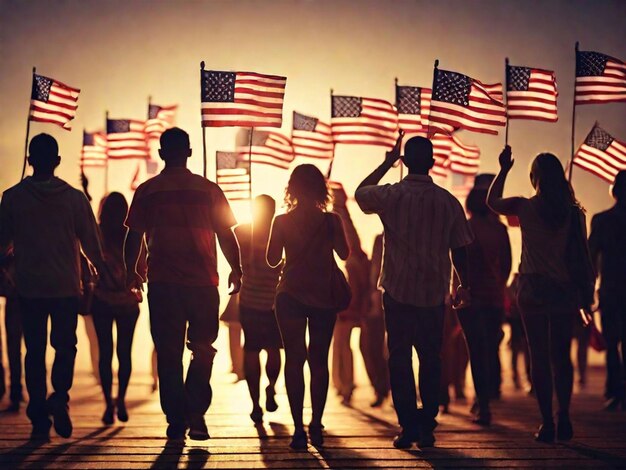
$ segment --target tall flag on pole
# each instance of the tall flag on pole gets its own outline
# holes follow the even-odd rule
[[[626,170],[626,143],[619,141],[613,137],[596,123],[578,150],[573,160],[573,164],[605,180],[610,183],[613,183],[615,177],[620,170]]]
[[[145,132],[145,121],[132,119],[107,119],[107,154],[110,159],[149,159],[149,149]]]
[[[398,132],[398,114],[394,106],[389,102],[378,99],[349,96],[339,96],[331,95],[332,109],[331,126],[334,143],[376,145],[391,148],[396,144]]]
[[[249,164],[247,161],[242,161],[238,152],[232,152],[216,151],[216,180],[226,196],[230,201],[249,199],[251,196]]]
[[[254,138],[257,141],[250,146],[240,146],[238,150],[239,159],[242,161],[273,166],[284,169],[289,169],[291,163],[294,159],[293,147],[290,138],[276,132],[267,132],[265,133],[255,133]]]
[[[400,86],[396,85],[396,105],[398,113],[398,123],[400,128],[404,131],[406,135],[413,134],[426,135],[428,131],[428,124],[430,112],[430,106],[432,91],[430,88],[417,87],[413,86]]]
[[[164,106],[152,104],[148,104],[148,118],[145,124],[145,132],[148,139],[159,139],[162,133],[166,130],[173,127],[175,123],[176,113],[178,106],[176,105]]]
[[[292,134],[291,138],[295,157],[304,157],[322,159],[332,159],[334,154],[334,145],[330,126],[316,118],[295,112],[293,114]]]
[[[554,122],[558,121],[557,110],[557,98],[558,94],[555,73],[551,71],[527,67],[507,65],[507,114],[509,119],[524,119]]]
[[[33,74],[33,78],[29,116],[30,121],[53,123],[67,130],[71,130],[71,121],[76,115],[77,105],[80,89],[68,86],[56,80],[42,76],[37,74]]]
[[[476,132],[492,134],[498,134],[498,128],[506,125],[505,108],[502,102],[492,96],[481,82],[459,73],[442,70],[435,68],[434,72],[433,93],[431,104],[430,119],[431,126],[450,132],[456,128],[461,128]]]
[[[236,72],[201,70],[201,95],[202,127],[226,127],[230,126],[253,127],[282,127],[282,114],[286,82],[286,77],[246,72]]]
[[[626,63],[617,59],[601,53],[589,51],[576,51],[576,60],[575,105],[626,101]]]
[[[80,160],[80,168],[91,167],[104,167],[107,163],[107,140],[106,135],[102,132],[91,132],[83,131],[83,141]]]

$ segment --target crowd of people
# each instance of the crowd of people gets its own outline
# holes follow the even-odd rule
[[[161,406],[167,420],[167,439],[210,439],[205,417],[212,400],[211,380],[219,323],[217,241],[230,267],[228,314],[223,315],[238,343],[239,324],[245,337],[238,375],[246,380],[252,404],[251,419],[255,424],[277,409],[276,392],[284,348],[284,379],[294,427],[290,448],[303,449],[324,444],[323,414],[331,381],[343,403],[349,404],[355,387],[351,334],[360,327],[360,350],[374,394],[373,406],[380,406],[390,393],[401,430],[392,443],[397,448],[434,446],[438,414],[447,410],[450,384],[463,397],[465,369],[469,359],[475,392],[474,423],[488,427],[492,421],[491,402],[500,398],[502,374],[499,354],[504,320],[510,323],[514,384],[522,387],[516,359],[524,355],[527,379],[537,400],[542,423],[534,437],[540,442],[567,441],[575,434],[569,412],[574,380],[570,349],[574,335],[585,348],[589,337],[584,325],[592,321],[596,273],[600,273],[599,306],[607,349],[606,409],[626,409],[626,172],[619,173],[612,187],[616,206],[594,217],[588,239],[584,213],[557,157],[545,152],[534,158],[529,178],[536,194],[530,198],[501,196],[514,160],[509,146],[499,155],[499,175],[478,177],[464,208],[454,196],[434,183],[429,174],[434,163],[432,143],[424,137],[409,138],[401,156],[402,134],[382,163],[359,184],[354,197],[362,212],[379,216],[385,233],[377,237],[368,259],[346,205],[347,195],[341,187],[330,188],[323,174],[314,165],[302,164],[293,169],[285,193],[286,212],[276,216],[276,201],[265,194],[254,199],[252,223],[239,225],[220,186],[186,169],[191,150],[187,133],[176,127],[162,133],[159,152],[166,169],[138,187],[130,206],[121,193],[109,193],[101,202],[97,220],[84,194],[53,175],[61,160],[56,140],[45,133],[32,138],[28,150],[33,174],[4,192],[0,205],[0,242],[10,376],[10,411],[18,411],[24,399],[21,383],[21,337],[26,343],[25,374],[32,439],[48,439],[51,425],[62,438],[73,435],[68,400],[75,370],[77,314],[91,314],[99,351],[97,371],[104,401],[103,424],[129,420],[125,399],[131,375],[131,348],[146,280],[150,321]],[[511,283],[511,244],[500,215],[518,218],[522,236],[521,264]],[[400,158],[410,173],[398,183],[380,185],[380,181]],[[310,369],[311,422],[304,427],[305,363]],[[51,375],[53,392],[48,396],[45,356],[48,335],[55,354]],[[266,351],[265,407],[261,407],[261,351]],[[113,399],[113,349],[118,357],[117,393]],[[193,352],[187,372],[183,377],[183,347]],[[413,371],[413,349],[419,358],[418,385]],[[5,392],[4,369],[0,373],[0,397]],[[553,415],[553,394],[557,400],[557,414]],[[332,342],[332,375],[328,368]],[[344,260],[346,276],[336,261]]]

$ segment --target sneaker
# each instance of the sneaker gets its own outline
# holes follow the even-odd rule
[[[173,422],[168,425],[166,433],[168,440],[184,440],[186,435],[187,427],[185,423]]]
[[[190,439],[202,441],[210,439],[204,416],[197,416],[190,419],[190,426],[189,435]]]
[[[117,406],[117,418],[122,422],[127,422],[129,418],[125,403],[123,399],[118,398],[117,401],[116,408]]]
[[[259,407],[255,407],[250,414],[250,417],[252,421],[256,424],[262,423],[263,419],[263,410]]]
[[[289,447],[294,450],[303,450],[307,449],[308,444],[306,432],[302,429],[300,430],[296,430],[293,435],[290,443]]]
[[[555,439],[555,428],[553,423],[545,423],[541,425],[537,433],[535,433],[535,441],[540,442],[549,443],[553,443]]]
[[[324,443],[323,430],[324,429],[323,425],[309,425],[309,438],[312,445],[316,447],[322,447]]]
[[[414,432],[415,433],[410,433],[403,430],[400,434],[395,437],[393,441],[393,446],[398,449],[408,449],[412,447],[413,443],[418,442],[419,438],[419,434]]]
[[[572,439],[574,434],[572,424],[568,416],[559,416],[557,427],[557,431],[556,433],[558,441],[568,441]]]
[[[67,438],[71,437],[73,431],[73,427],[71,419],[69,415],[69,406],[66,404],[57,404],[52,407],[52,412],[53,424],[55,431],[60,437]]]
[[[30,441],[41,441],[48,442],[50,439],[50,435],[49,431],[50,431],[51,424],[50,420],[47,419],[38,423],[33,423],[33,425],[30,437]]]
[[[375,408],[381,407],[384,403],[386,398],[386,396],[380,394],[376,394],[376,397],[374,401],[370,403],[370,407]]]
[[[113,424],[114,422],[114,408],[113,404],[108,404],[102,417],[102,421],[105,425],[109,426]]]

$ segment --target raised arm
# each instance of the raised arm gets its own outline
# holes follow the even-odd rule
[[[266,256],[266,260],[269,266],[275,268],[281,263],[283,256],[284,243],[281,226],[282,226],[281,219],[280,217],[276,217],[273,222],[272,225],[269,238]]]
[[[488,206],[496,213],[504,215],[517,215],[521,198],[514,197],[512,198],[503,198],[502,196],[507,176],[514,163],[512,156],[511,146],[506,145],[499,157],[500,170],[493,182],[489,190],[487,201]]]
[[[94,265],[100,276],[105,275],[106,268],[98,229],[94,214],[85,196],[81,193],[76,193],[79,200],[76,215],[76,233],[77,237],[80,242],[82,250],[90,262]]]
[[[124,245],[124,260],[126,268],[126,283],[129,288],[141,288],[143,281],[143,276],[137,272],[137,264],[143,241],[144,233],[129,228]]]
[[[231,268],[231,272],[228,279],[228,285],[233,287],[229,293],[231,295],[237,294],[241,288],[241,282],[242,272],[239,247],[238,243],[232,228],[228,228],[215,231],[220,244],[220,246]]]
[[[363,187],[377,185],[380,181],[393,165],[400,157],[400,152],[402,140],[404,133],[400,129],[398,138],[394,147],[386,153],[384,161],[361,182],[357,188],[357,190]]]

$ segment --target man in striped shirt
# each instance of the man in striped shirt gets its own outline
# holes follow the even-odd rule
[[[457,294],[458,308],[469,302],[469,292],[466,284],[466,246],[474,239],[460,202],[448,192],[435,184],[427,174],[434,164],[431,141],[422,137],[414,137],[407,142],[402,160],[409,170],[409,174],[400,183],[378,186],[379,182],[400,156],[401,134],[395,148],[386,154],[384,162],[361,182],[356,192],[356,201],[364,212],[378,214],[383,224],[385,243],[381,285],[385,291],[383,300],[388,338],[390,375],[393,401],[403,432],[393,441],[396,448],[407,448],[417,441],[420,447],[431,447],[435,441],[433,431],[437,424],[435,419],[438,412],[438,390],[441,372],[441,359],[440,355],[443,327],[444,303],[450,292],[451,272],[450,253],[461,282]],[[416,349],[420,362],[419,385],[423,409],[417,410],[415,387],[412,364],[412,346]]]
[[[129,229],[125,246],[125,257],[128,286],[138,286],[142,281],[135,269],[144,233],[148,251],[148,296],[151,330],[157,354],[161,404],[168,421],[167,437],[171,439],[184,439],[188,426],[190,438],[202,441],[210,437],[203,417],[211,403],[212,391],[209,383],[216,349],[212,346],[218,335],[218,310],[219,306],[216,237],[232,270],[228,282],[233,286],[232,295],[240,290],[242,273],[238,245],[232,229],[236,222],[225,195],[217,185],[198,175],[192,174],[186,167],[187,160],[191,155],[188,133],[178,128],[171,128],[161,135],[159,152],[166,165],[161,173],[138,187],[131,205],[126,223]],[[193,353],[186,379],[183,383],[182,353],[185,343]]]

